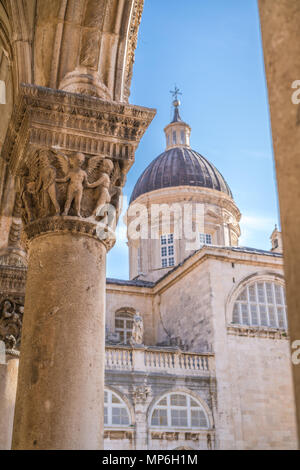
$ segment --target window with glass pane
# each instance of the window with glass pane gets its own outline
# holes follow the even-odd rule
[[[185,133],[182,129],[180,136],[181,134],[181,144],[185,144]]]
[[[174,236],[173,234],[170,234],[166,235],[161,235],[161,260],[162,266],[163,268],[168,267],[174,266],[175,264],[175,253],[174,240]]]
[[[261,326],[280,329],[287,329],[287,322],[285,298],[285,290],[283,286],[274,282],[269,281],[267,282],[261,282],[253,283],[246,287],[239,295],[233,307],[233,313],[232,322],[237,324],[246,325]]]
[[[104,410],[104,425],[108,427],[112,427],[127,426],[130,424],[130,417],[128,409],[124,401],[113,392],[111,391],[105,391]]]
[[[176,135],[176,131],[173,131],[173,144],[176,144],[177,142]]]
[[[152,414],[151,421],[151,426],[163,426],[171,428],[208,428],[209,426],[207,417],[202,405],[193,398],[186,394],[178,394],[173,393],[166,396],[157,403]]]
[[[115,331],[119,334],[121,343],[128,344],[132,334],[133,322],[133,315],[130,313],[125,311],[123,312],[118,312],[115,317]]]
[[[199,237],[200,245],[211,245],[212,243],[212,238],[211,234],[199,233]]]

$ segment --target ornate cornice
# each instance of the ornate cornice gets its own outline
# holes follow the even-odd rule
[[[2,157],[10,163],[11,170],[15,170],[20,159],[20,144],[29,143],[38,147],[50,148],[54,146],[69,152],[81,152],[89,154],[98,154],[104,152],[108,156],[115,159],[128,161],[132,165],[134,157],[134,152],[140,140],[156,113],[154,109],[107,101],[85,95],[76,94],[33,85],[22,84],[18,98],[7,133],[2,152]]]

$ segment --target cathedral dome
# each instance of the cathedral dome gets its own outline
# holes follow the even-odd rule
[[[183,186],[187,186],[207,188],[222,192],[232,198],[232,194],[230,189],[224,178],[214,165],[197,152],[191,149],[190,144],[191,127],[182,120],[179,111],[180,102],[178,99],[178,89],[175,89],[175,100],[173,101],[174,111],[174,117],[170,124],[166,126],[164,130],[166,135],[166,150],[153,161],[145,170],[138,180],[133,191],[130,202],[131,203],[140,196],[149,192],[165,188]]]
[[[223,176],[207,159],[189,147],[183,146],[176,146],[168,149],[156,158],[145,170],[138,180],[134,188],[131,198],[131,203],[141,195],[156,190],[169,187],[184,186],[195,186],[217,190],[227,194],[232,197],[231,191]]]

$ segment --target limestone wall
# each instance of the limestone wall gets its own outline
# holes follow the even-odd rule
[[[220,448],[231,449],[296,449],[295,414],[294,399],[291,378],[291,370],[288,339],[283,335],[280,339],[273,339],[272,334],[268,337],[258,337],[253,330],[248,338],[247,328],[241,329],[243,336],[232,334],[227,328],[231,320],[230,299],[239,282],[258,273],[262,275],[282,274],[282,268],[277,267],[246,264],[241,261],[234,264],[211,260],[209,269],[212,285],[219,287],[213,298],[213,311],[214,349],[216,361],[217,389],[217,440]]]
[[[153,314],[153,296],[145,288],[144,292],[141,288],[135,290],[124,287],[113,288],[113,286],[109,285],[107,286],[106,309],[106,326],[110,332],[114,332],[115,328],[115,313],[120,309],[130,308],[137,312],[142,316],[144,324],[144,343],[147,345],[151,345],[156,344],[155,331],[155,320]]]
[[[213,294],[213,290],[207,261],[197,268],[169,285],[169,287],[161,293],[160,312],[161,320],[158,325],[158,340],[161,341],[167,338],[167,333],[171,336],[179,336],[187,346],[189,351],[198,352],[209,352],[213,350],[212,324],[212,312],[211,299]]]

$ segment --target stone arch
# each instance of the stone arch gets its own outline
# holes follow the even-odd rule
[[[147,421],[148,429],[151,430],[151,417],[157,403],[164,397],[170,394],[176,393],[188,395],[196,400],[203,408],[207,418],[208,426],[207,430],[212,430],[214,427],[214,423],[213,416],[212,412],[210,408],[203,398],[196,392],[186,387],[174,387],[159,395],[155,396],[152,400],[147,410]]]
[[[130,418],[130,422],[129,426],[135,426],[136,421],[134,409],[127,395],[126,395],[118,389],[109,385],[105,384],[105,385],[104,389],[110,391],[114,393],[124,402],[127,407],[129,414]]]

